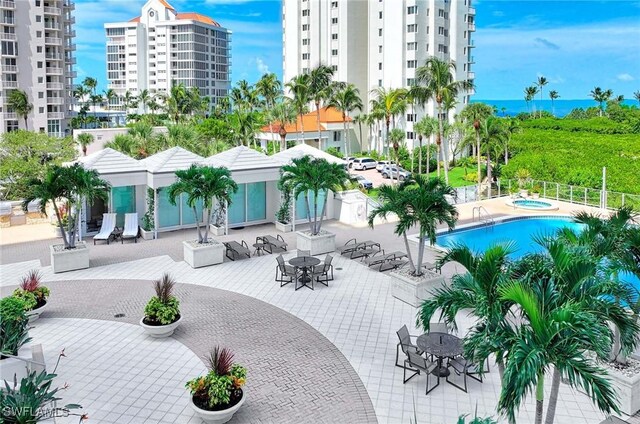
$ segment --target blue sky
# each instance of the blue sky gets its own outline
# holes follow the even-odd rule
[[[478,0],[474,2],[477,11],[474,55],[476,79],[476,99],[521,99],[524,86],[531,84],[541,74],[550,81],[545,91],[557,90],[563,99],[584,99],[595,85],[613,89],[615,93],[630,98],[633,92],[640,89],[640,0],[574,1],[569,0],[549,1]],[[282,68],[281,6],[279,1],[234,0],[168,0],[179,12],[195,11],[208,15],[233,31],[232,64],[232,80],[246,79],[252,82],[268,70],[281,76]],[[103,23],[125,21],[137,16],[145,0],[76,0],[78,80],[87,75],[97,77],[105,89],[105,40]]]

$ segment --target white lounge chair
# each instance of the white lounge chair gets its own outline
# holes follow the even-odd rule
[[[122,244],[125,239],[133,238],[137,244],[138,233],[139,235],[138,217],[138,213],[126,213],[125,218],[124,229],[121,238]]]
[[[95,246],[97,240],[102,240],[107,242],[108,244],[116,225],[116,213],[103,213],[103,219],[100,231],[97,235],[96,234],[93,239]]]

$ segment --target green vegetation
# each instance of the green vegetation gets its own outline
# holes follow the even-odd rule
[[[156,295],[151,298],[145,307],[144,311],[145,319],[145,323],[149,325],[168,325],[173,323],[180,318],[179,301],[173,294],[175,282],[166,272],[162,278],[154,282],[154,290]]]

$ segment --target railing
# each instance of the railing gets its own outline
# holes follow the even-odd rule
[[[56,22],[49,22],[45,21],[44,27],[45,29],[60,30],[61,28],[60,24]]]
[[[62,97],[48,97],[47,99],[47,103],[49,104],[60,105],[65,103],[65,99]]]
[[[54,7],[44,7],[44,14],[50,14],[57,15],[61,14],[62,10],[60,8]]]
[[[65,113],[63,112],[48,112],[47,114],[47,118],[52,119],[64,119],[65,115]]]
[[[47,89],[56,90],[60,90],[64,89],[64,84],[60,82],[47,82],[46,85]]]
[[[472,209],[472,220],[475,221],[476,217],[476,212],[477,210],[477,215],[478,221],[480,221],[488,225],[492,225],[496,223],[495,222],[494,220],[488,212],[483,206],[477,206]],[[483,219],[483,215],[484,213],[484,217]]]
[[[64,69],[60,67],[47,67],[46,69],[46,73],[49,74],[62,74]]]
[[[469,31],[476,31],[476,28],[475,23],[469,23]]]
[[[4,112],[4,119],[11,119],[13,120],[18,119],[17,113],[13,112]]]
[[[62,40],[61,38],[55,37],[46,37],[45,40],[45,44],[54,44],[58,45],[61,44]]]
[[[61,60],[63,59],[63,55],[60,53],[45,53],[45,58],[49,60]]]
[[[2,86],[5,88],[17,88],[18,86],[18,85],[17,81],[2,81]]]
[[[16,5],[14,1],[10,1],[2,0],[4,1],[0,1],[0,8],[13,9],[17,6]]]
[[[16,65],[2,65],[2,71],[5,72],[11,72],[13,73],[18,72],[17,67]]]
[[[4,32],[0,33],[0,39],[5,40],[16,40],[17,38],[15,33],[11,33]]]

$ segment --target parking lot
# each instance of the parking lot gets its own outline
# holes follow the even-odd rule
[[[376,188],[383,184],[390,184],[392,180],[383,178],[380,172],[379,172],[374,169],[365,170],[363,171],[355,170],[351,167],[350,172],[353,176],[358,175],[362,175],[368,180],[372,182],[374,188]]]

